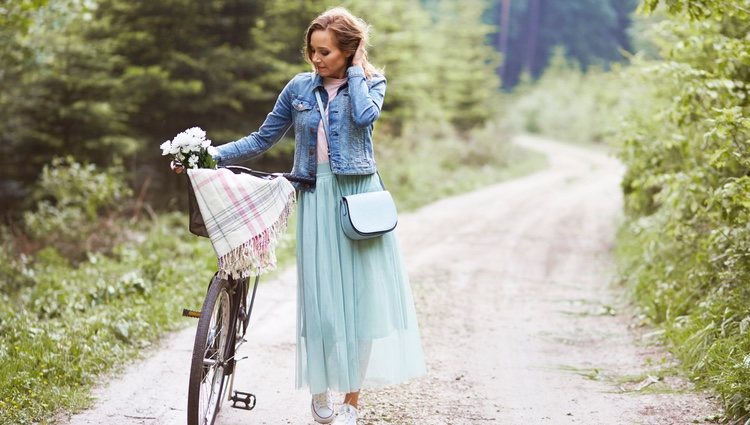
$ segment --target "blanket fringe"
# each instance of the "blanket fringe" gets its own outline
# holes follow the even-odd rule
[[[275,253],[275,247],[281,236],[285,233],[288,223],[288,219],[296,204],[296,197],[293,191],[284,209],[275,223],[263,232],[250,239],[228,253],[218,258],[218,276],[223,279],[239,279],[258,274],[262,274],[275,269],[277,261]]]

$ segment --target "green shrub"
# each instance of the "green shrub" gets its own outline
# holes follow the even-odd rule
[[[542,168],[547,164],[543,155],[524,150],[510,142],[512,132],[495,121],[482,128],[461,136],[449,130],[443,129],[410,133],[393,143],[389,143],[386,147],[378,146],[378,166],[382,170],[386,187],[393,193],[400,210],[411,210],[444,197],[471,191],[485,185],[497,182]]]
[[[627,166],[623,186],[627,219],[619,238],[621,269],[648,317],[664,326],[666,338],[696,380],[716,388],[723,399],[729,416],[739,424],[750,418],[750,212],[750,100],[747,89],[750,85],[750,15],[747,0],[718,1],[710,0],[689,2],[669,1],[672,18],[653,27],[653,37],[663,56],[663,61],[641,61],[634,64],[645,95],[628,114],[619,142],[619,155]],[[658,0],[648,0],[650,7],[659,4]],[[688,17],[679,14],[688,10]]]
[[[25,213],[23,218],[25,232],[36,246],[54,247],[61,253],[71,259],[82,260],[87,252],[107,251],[123,238],[122,229],[116,225],[116,221],[129,202],[131,191],[124,180],[122,166],[114,166],[107,170],[100,170],[93,164],[79,164],[71,157],[54,159],[51,164],[44,167],[34,191],[36,202],[36,209]]]
[[[85,260],[74,265],[52,248],[46,248],[25,260],[2,264],[2,273],[21,282],[12,288],[4,287],[0,294],[0,416],[5,423],[28,424],[47,421],[55,411],[80,408],[89,402],[89,389],[92,384],[103,379],[110,370],[120,368],[166,331],[187,324],[181,313],[183,307],[198,309],[216,264],[210,242],[187,233],[185,214],[164,215],[154,222],[133,225],[130,230],[133,234],[132,241],[116,245],[109,256],[90,252]]]
[[[558,50],[551,60],[550,65],[542,76],[536,82],[526,81],[521,84],[507,97],[504,118],[506,125],[515,132],[522,131],[539,134],[571,142],[604,146],[611,142],[617,133],[622,119],[622,112],[631,104],[636,103],[640,92],[638,82],[630,77],[628,69],[614,63],[612,70],[605,71],[594,66],[584,71],[574,62],[567,60],[562,51]]]

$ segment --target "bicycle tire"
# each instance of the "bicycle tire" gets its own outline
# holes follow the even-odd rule
[[[209,286],[198,323],[191,362],[188,393],[187,420],[187,425],[213,425],[221,404],[225,377],[224,363],[228,344],[230,339],[229,332],[234,332],[235,327],[232,321],[232,298],[229,292],[229,282],[215,276]]]

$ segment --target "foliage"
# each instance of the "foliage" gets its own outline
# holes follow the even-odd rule
[[[32,256],[16,256],[5,247],[0,250],[0,275],[4,278],[0,287],[0,416],[5,423],[24,424],[44,422],[61,409],[79,408],[88,403],[88,388],[103,378],[110,369],[118,370],[164,332],[186,324],[180,315],[182,307],[198,308],[215,263],[208,241],[187,235],[184,214],[164,216],[154,222],[130,227],[135,235],[132,241],[118,245],[110,257],[90,252],[86,261],[72,267],[54,248],[47,248]],[[7,277],[16,283],[9,287]]]
[[[720,16],[725,12],[743,12],[748,13],[747,5],[741,1],[707,0],[643,0],[640,8],[643,12],[650,13],[654,12],[661,4],[665,5],[669,14],[674,15],[679,15],[685,12],[691,19],[700,19],[707,18],[714,15]]]
[[[723,398],[729,415],[739,422],[750,418],[750,315],[747,308],[750,303],[750,166],[750,100],[747,95],[750,84],[750,2],[743,0],[720,1],[668,0],[666,4],[670,19],[655,26],[654,38],[665,61],[639,64],[638,69],[648,88],[647,99],[629,113],[618,152],[628,168],[623,183],[627,220],[621,240],[623,270],[649,318],[664,324],[674,349],[697,379],[716,387]],[[653,10],[660,2],[644,1],[643,10]]]
[[[25,200],[31,182],[37,177],[39,170],[55,156],[73,155],[77,158],[106,165],[112,162],[113,157],[133,152],[136,146],[124,127],[124,111],[128,105],[121,99],[115,99],[115,83],[109,75],[116,58],[107,55],[106,42],[88,44],[81,33],[91,19],[87,8],[81,0],[58,0],[41,9],[29,29],[27,37],[19,39],[18,44],[34,54],[33,59],[20,66],[17,73],[8,76],[7,92],[0,96],[0,105],[4,111],[0,113],[4,129],[0,136],[0,154],[4,185],[26,182],[25,188],[2,188]]]
[[[511,134],[508,128],[494,121],[482,129],[472,131],[469,135],[437,138],[414,151],[408,144],[408,140],[415,136],[405,135],[401,143],[378,149],[378,157],[382,159],[381,169],[385,184],[394,196],[400,211],[411,210],[444,197],[461,194],[488,184],[494,183],[534,171],[544,167],[547,163],[542,155],[523,150],[511,144],[508,137],[497,136],[501,134]]]
[[[492,104],[496,99],[500,81],[495,74],[495,69],[499,64],[499,55],[493,52],[493,48],[483,42],[492,31],[492,27],[481,23],[483,9],[480,2],[475,0],[458,3],[442,1],[439,16],[435,28],[440,35],[440,44],[435,43],[433,48],[439,51],[451,52],[449,60],[442,59],[435,64],[440,90],[435,94],[445,110],[447,119],[458,132],[464,134],[475,128],[480,128],[498,113]]]
[[[19,49],[19,37],[27,32],[29,27],[33,21],[33,14],[40,8],[47,4],[47,0],[17,0],[19,1],[5,2],[0,8],[0,63],[4,64],[4,67],[12,67],[25,60],[25,56],[28,52]],[[8,69],[0,70],[0,82],[2,82]]]
[[[44,167],[33,196],[37,201],[35,210],[24,212],[25,233],[31,240],[32,248],[42,246],[54,248],[68,258],[81,261],[88,252],[107,252],[122,239],[121,230],[116,224],[116,220],[119,216],[131,194],[122,177],[123,171],[120,165],[100,172],[94,164],[79,164],[71,157],[54,159],[50,165]]]
[[[516,131],[536,133],[572,142],[592,145],[605,146],[612,142],[619,131],[623,112],[632,106],[640,103],[644,91],[642,82],[629,67],[613,66],[611,70],[606,72],[599,68],[592,67],[584,71],[574,62],[567,60],[562,51],[558,50],[544,74],[535,82],[525,82],[516,87],[506,98],[505,112],[503,118],[509,127]]]

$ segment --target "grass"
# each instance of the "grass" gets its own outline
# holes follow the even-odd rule
[[[750,323],[750,293],[737,275],[727,282],[716,281],[713,285],[703,285],[702,280],[715,278],[716,274],[711,263],[696,260],[683,252],[691,246],[664,238],[662,230],[656,227],[638,227],[640,231],[634,232],[633,223],[626,223],[619,232],[616,256],[624,282],[631,289],[640,310],[648,322],[661,328],[656,335],[680,361],[680,368],[698,387],[715,389],[722,399],[728,417],[737,423],[744,423],[750,420],[750,358],[750,333],[747,328]],[[689,261],[674,261],[675,257],[691,259]]]
[[[182,307],[198,307],[215,263],[208,241],[187,235],[184,216],[169,213],[142,228],[133,230],[133,240],[116,247],[111,256],[90,254],[86,261],[74,266],[52,248],[43,249],[32,258],[4,258],[5,285],[11,279],[22,280],[17,291],[3,292],[0,307],[0,334],[3,338],[0,354],[0,422],[10,424],[49,423],[52,414],[62,409],[76,409],[87,405],[89,388],[107,372],[118,369],[167,331],[186,325],[180,314]]]

